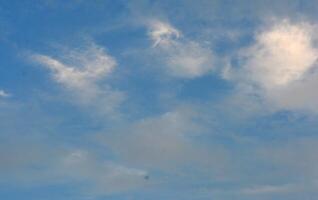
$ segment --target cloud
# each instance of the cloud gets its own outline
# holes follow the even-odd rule
[[[99,154],[83,149],[67,148],[57,145],[54,147],[46,142],[27,139],[24,141],[11,141],[5,140],[1,143],[1,148],[0,159],[2,164],[0,167],[0,174],[2,178],[0,184],[4,184],[13,183],[18,186],[25,185],[31,186],[63,184],[75,185],[83,195],[100,196],[122,192],[146,186],[149,181],[144,177],[148,176],[148,172],[144,170],[131,167],[109,160],[100,158]]]
[[[66,87],[71,89],[86,90],[90,89],[97,81],[103,78],[108,75],[112,72],[116,65],[115,59],[105,53],[104,49],[94,44],[93,45],[83,50],[75,51],[77,50],[72,50],[68,52],[66,58],[62,61],[51,57],[46,55],[33,55],[33,59],[43,65],[49,68],[52,72],[56,81],[62,84]]]
[[[172,111],[164,113],[160,115],[143,119],[134,123],[120,131],[116,131],[112,134],[99,134],[98,141],[107,147],[111,149],[114,154],[120,161],[151,170],[164,172],[187,177],[192,177],[193,174],[188,174],[183,166],[189,166],[198,176],[213,177],[213,179],[223,179],[224,175],[227,170],[227,152],[223,149],[221,145],[211,142],[209,146],[200,144],[197,140],[204,130],[204,126],[200,122],[198,115],[193,109],[183,107]]]
[[[295,177],[300,176],[305,180],[306,180],[308,184],[318,180],[318,169],[317,171],[318,163],[316,157],[318,150],[317,145],[318,141],[316,137],[305,137],[303,138],[291,139],[283,144],[279,143],[275,143],[270,145],[262,146],[257,150],[260,158],[272,163],[280,170],[281,178],[295,179]]]
[[[264,185],[245,188],[239,190],[239,193],[246,195],[255,195],[270,194],[281,193],[285,193],[296,192],[297,187],[293,186],[295,185],[290,185],[286,184],[288,185]]]
[[[17,188],[22,188],[26,186],[31,189],[38,189],[39,187],[60,186],[70,186],[72,191],[83,196],[89,195],[94,197],[129,191],[142,187],[146,187],[151,181],[151,179],[147,180],[148,170],[125,163],[120,162],[112,158],[107,150],[103,151],[99,151],[97,143],[93,143],[83,148],[82,141],[87,144],[91,143],[79,132],[84,131],[91,133],[92,129],[82,126],[80,131],[77,129],[69,129],[61,132],[60,125],[68,124],[69,115],[64,112],[60,115],[55,117],[34,105],[34,101],[29,102],[5,101],[0,101],[0,164],[0,186],[13,186]],[[76,142],[68,140],[67,134],[74,134],[71,140],[76,139]]]
[[[75,95],[75,102],[79,102],[88,105],[94,105],[100,108],[97,109],[107,113],[111,112],[123,101],[124,97],[123,92],[114,90],[107,84],[102,85],[99,83],[109,76],[114,70],[117,64],[115,59],[106,53],[103,48],[93,43],[82,48],[67,50],[62,56],[62,53],[55,58],[51,56],[40,54],[36,54],[32,55],[32,59],[36,62],[44,66],[50,70],[55,81],[64,87],[71,95]],[[101,105],[103,105],[101,110]]]
[[[312,68],[317,58],[317,50],[313,44],[313,29],[311,25],[306,23],[293,24],[286,19],[267,28],[256,35],[256,43],[245,52],[244,55],[247,62],[244,67],[249,76],[250,79],[258,83],[263,87],[268,88],[278,87],[287,85],[294,81],[302,79],[306,72]]]
[[[220,197],[229,195],[234,197],[237,199],[251,199],[249,198],[258,199],[264,197],[283,196],[281,195],[287,196],[296,194],[303,189],[303,185],[291,184],[278,184],[258,185],[257,184],[253,186],[240,186],[231,188],[206,189],[201,191],[202,194],[206,193],[210,196],[214,196],[219,195]]]
[[[317,38],[314,35],[316,29],[315,25],[305,22],[292,22],[289,20],[274,20],[274,22],[263,27],[255,36],[255,43],[248,48],[241,50],[238,57],[239,63],[239,67],[225,68],[225,78],[234,80],[239,84],[254,88],[254,94],[261,96],[268,104],[277,109],[300,110],[311,110],[318,111],[314,89],[317,84],[317,67],[316,63],[318,56],[318,50],[315,44]]]
[[[157,167],[169,165],[170,166],[185,160],[190,146],[186,134],[195,131],[196,126],[191,121],[189,117],[178,112],[169,112],[157,117],[145,119],[132,125],[132,127],[122,132],[124,133],[115,135],[111,140],[105,139],[106,143],[111,146],[115,153],[119,154],[120,157],[133,162],[134,163],[144,165],[148,167]]]
[[[10,97],[10,94],[3,90],[0,90],[0,97],[7,98],[5,97]]]
[[[155,47],[159,45],[171,45],[174,39],[178,39],[180,36],[180,32],[169,24],[156,20],[155,20],[150,23],[150,28],[149,35],[153,41],[154,42],[153,47]]]
[[[318,105],[317,98],[318,100],[318,95],[315,91],[318,85],[318,73],[314,72],[306,76],[304,80],[295,82],[291,84],[285,88],[279,88],[271,91],[268,95],[270,99],[277,107],[289,110],[293,110],[304,111],[311,113],[318,113]]]
[[[157,20],[149,21],[149,31],[148,35],[153,42],[153,47],[159,52],[159,56],[162,56],[164,60],[166,68],[166,71],[169,75],[181,78],[187,78],[191,79],[206,75],[213,70],[214,66],[213,60],[214,56],[211,50],[203,47],[198,43],[187,39],[182,36],[181,32],[169,24]]]
[[[66,178],[73,182],[84,183],[92,186],[87,186],[87,189],[83,189],[88,193],[90,193],[93,195],[102,195],[116,193],[138,188],[147,184],[147,179],[144,178],[148,176],[148,172],[140,169],[128,167],[117,163],[113,161],[105,160],[100,159],[90,152],[83,150],[79,149],[75,149],[65,153],[59,160],[60,161],[56,167],[56,172],[62,179]]]

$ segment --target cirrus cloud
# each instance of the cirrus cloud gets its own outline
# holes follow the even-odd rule
[[[58,55],[57,58],[48,55],[40,54],[35,54],[31,56],[34,61],[49,69],[50,70],[55,81],[65,88],[71,95],[75,95],[75,100],[85,105],[96,105],[98,110],[107,113],[113,112],[116,107],[124,100],[124,92],[113,90],[109,84],[99,84],[103,79],[108,77],[114,70],[117,65],[116,60],[111,56],[106,53],[105,49],[94,43],[80,49],[73,49],[69,50],[63,55]]]
[[[171,25],[158,20],[154,20],[149,22],[149,31],[148,35],[153,42],[153,47],[158,50],[159,56],[163,57],[166,72],[170,75],[175,77],[192,79],[200,77],[205,75],[211,72],[214,68],[214,57],[213,52],[209,49],[202,46],[197,42],[188,39],[184,37],[182,37],[182,33]]]

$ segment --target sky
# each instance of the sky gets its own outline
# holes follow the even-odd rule
[[[115,0],[68,0],[1,0],[0,5],[0,199],[13,200],[163,200],[316,200],[318,193],[318,61],[318,3],[314,0],[260,0],[256,1],[240,0],[236,1],[226,0]]]

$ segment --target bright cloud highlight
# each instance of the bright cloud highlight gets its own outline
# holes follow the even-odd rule
[[[214,66],[214,56],[211,50],[203,47],[199,43],[187,39],[182,36],[181,32],[172,26],[170,24],[154,20],[156,21],[150,21],[149,26],[149,35],[153,42],[153,47],[159,51],[159,56],[163,58],[166,69],[167,74],[175,77],[192,79],[200,77],[205,75],[209,73],[213,70]]]

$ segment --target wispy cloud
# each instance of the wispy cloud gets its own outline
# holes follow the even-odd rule
[[[170,25],[170,24],[162,22],[158,20],[154,20],[149,23],[150,28],[149,35],[153,41],[154,42],[153,45],[155,47],[159,45],[161,46],[162,45],[166,46],[167,45],[171,45],[175,39],[177,39],[181,36],[179,31],[175,28]]]
[[[156,20],[153,20],[148,22],[149,30],[149,35],[153,43],[153,47],[157,49],[164,60],[164,64],[166,67],[166,71],[169,75],[181,78],[196,78],[207,74],[213,70],[214,66],[214,56],[211,50],[207,48],[202,47],[199,43],[190,40],[182,36],[181,32],[168,23]]]
[[[0,97],[7,98],[5,97],[10,97],[11,95],[5,91],[4,90],[0,90]]]
[[[239,192],[240,193],[244,195],[257,195],[268,194],[285,193],[296,192],[297,187],[294,186],[296,185],[287,184],[285,185],[262,185],[246,188],[240,189]]]
[[[100,111],[101,104],[105,112],[110,112],[121,103],[124,98],[123,92],[112,90],[110,86],[106,84],[101,85],[99,82],[108,77],[114,70],[117,64],[115,59],[106,53],[105,49],[93,43],[79,49],[72,49],[60,54],[56,58],[52,56],[40,54],[36,54],[32,55],[32,59],[36,62],[46,67],[50,70],[55,81],[67,89],[72,94],[76,96],[75,101],[87,104],[98,105]]]

